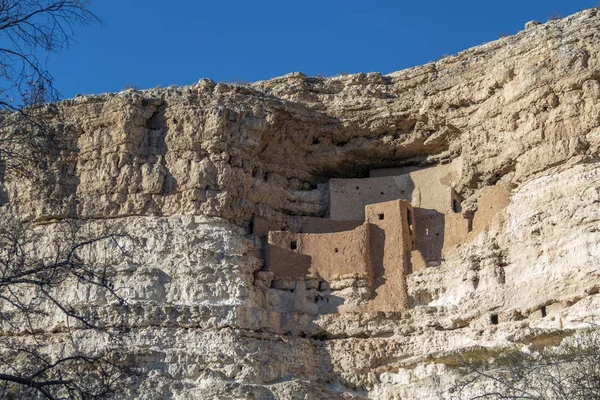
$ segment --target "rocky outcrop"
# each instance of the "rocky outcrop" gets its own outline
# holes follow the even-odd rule
[[[51,241],[62,220],[76,217],[91,232],[106,225],[132,236],[133,259],[111,261],[119,284],[132,307],[122,317],[133,330],[127,352],[145,375],[130,392],[139,398],[446,398],[457,373],[452,360],[464,351],[556,344],[567,334],[598,320],[600,281],[597,259],[600,252],[600,164],[600,12],[587,10],[562,20],[529,26],[524,31],[426,65],[386,75],[375,73],[316,78],[297,73],[246,85],[217,83],[204,79],[194,86],[79,97],[46,107],[45,112],[62,139],[61,154],[46,167],[45,186],[12,177],[8,169],[2,178],[2,212],[30,222]],[[354,312],[340,306],[361,296],[361,282],[353,279],[324,283],[312,278],[276,281],[263,267],[262,244],[251,228],[254,217],[298,227],[302,217],[328,217],[329,178],[363,178],[374,168],[438,165],[452,162],[461,166],[454,185],[463,212],[474,217],[472,234],[446,252],[440,263],[409,275],[407,282],[411,305],[409,312]],[[105,294],[73,288],[62,293],[73,303],[115,316]],[[52,342],[61,340],[62,315],[38,321]],[[104,345],[92,332],[80,331],[81,341],[92,350]],[[313,304],[333,299],[325,314]],[[502,202],[493,193],[506,193]]]

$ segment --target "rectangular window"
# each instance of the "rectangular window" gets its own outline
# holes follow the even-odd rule
[[[290,244],[290,249],[295,250],[293,249],[297,249],[297,241],[295,240],[293,241],[291,241]]]

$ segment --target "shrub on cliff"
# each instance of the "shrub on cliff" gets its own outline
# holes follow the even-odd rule
[[[524,399],[547,400],[581,400],[600,399],[600,330],[595,329],[565,338],[561,346],[532,352],[515,349],[505,352],[490,359],[465,356],[460,370],[464,377],[452,388],[452,399]]]

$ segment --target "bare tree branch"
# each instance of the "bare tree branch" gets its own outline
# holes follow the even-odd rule
[[[45,192],[67,178],[76,150],[69,140],[56,105],[46,102],[58,100],[59,94],[47,65],[48,56],[67,48],[73,41],[75,27],[102,22],[90,10],[88,0],[0,0],[0,213],[2,219],[0,233],[0,398],[8,397],[60,399],[68,398],[91,399],[107,398],[114,394],[119,378],[132,375],[132,371],[112,361],[118,355],[99,352],[92,354],[82,350],[78,333],[89,332],[108,337],[111,343],[117,343],[124,328],[102,319],[96,308],[65,300],[64,288],[85,288],[89,297],[93,287],[117,307],[127,307],[126,302],[113,283],[114,275],[111,267],[85,256],[86,252],[101,244],[111,244],[120,258],[129,258],[120,242],[129,238],[109,231],[92,236],[83,235],[77,224],[65,220],[53,226],[64,226],[62,233],[55,231],[53,241],[40,230],[22,221],[9,219],[10,213],[3,209],[7,200],[2,196],[5,183],[26,179],[34,192],[54,207],[58,201]],[[53,336],[45,331],[54,322],[54,328],[69,338],[52,349],[50,345]],[[67,216],[78,217],[74,211]]]
[[[518,349],[509,350],[503,355],[483,361],[465,357],[459,370],[464,377],[457,382],[451,390],[455,398],[482,399],[523,399],[546,400],[579,400],[600,399],[600,331],[596,328],[567,339],[567,343],[556,349],[546,349],[531,353],[524,353]]]

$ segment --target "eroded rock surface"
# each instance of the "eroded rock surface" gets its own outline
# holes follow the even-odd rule
[[[40,187],[6,173],[2,177],[1,212],[31,222],[51,240],[62,220],[77,217],[92,232],[107,224],[132,236],[133,260],[113,259],[118,284],[132,307],[124,317],[132,330],[128,352],[145,375],[130,392],[137,398],[450,398],[448,391],[457,375],[453,366],[458,353],[555,343],[569,333],[599,319],[600,310],[600,208],[600,11],[587,10],[562,20],[529,27],[516,35],[464,51],[434,63],[386,75],[374,73],[314,79],[299,73],[247,85],[219,84],[204,79],[194,86],[81,97],[48,106],[47,114],[64,142],[61,155],[48,169],[47,185]],[[441,262],[410,274],[407,283],[411,307],[407,312],[357,312],[344,306],[363,297],[360,280],[278,279],[263,269],[263,244],[251,229],[255,217],[298,229],[304,217],[328,217],[329,178],[366,178],[371,169],[446,164],[453,162],[461,166],[453,182],[463,212],[472,215],[471,232],[458,243],[446,244]],[[62,294],[72,303],[98,309],[108,320],[121,318],[103,293],[71,288]],[[61,341],[62,315],[39,320],[40,327],[50,333],[48,343]],[[105,345],[90,332],[80,331],[81,342],[91,350]],[[94,257],[108,257],[105,249],[97,249]]]

